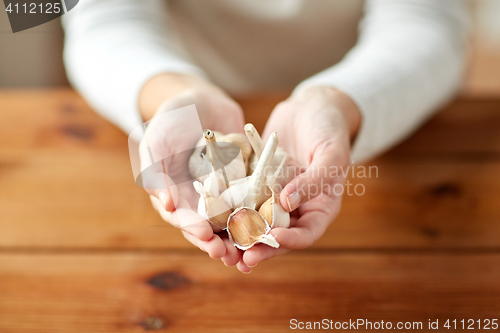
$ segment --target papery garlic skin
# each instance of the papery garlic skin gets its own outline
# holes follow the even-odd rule
[[[243,207],[243,203],[245,199],[248,195],[248,177],[246,177],[241,179],[230,182],[228,189],[224,190],[220,196],[220,199],[224,201],[227,205],[235,209]]]
[[[218,185],[217,180],[214,180],[214,174],[211,174],[205,181],[203,185],[196,180],[193,184],[194,188],[200,195],[200,197],[197,210],[198,214],[204,217],[215,226],[214,231],[219,232],[227,227],[227,222],[232,211],[232,209],[216,196],[218,193]]]
[[[223,167],[229,180],[235,180],[246,177],[247,172],[249,158],[252,152],[252,148],[245,135],[240,133],[232,133],[225,135],[214,130],[213,132],[218,143],[232,143],[237,145],[240,151],[236,157],[228,164]],[[206,142],[204,136],[197,142],[197,146],[189,159],[188,166],[191,176],[199,181],[203,182],[213,170],[210,160],[206,151]],[[220,188],[225,188],[225,181],[221,170],[216,170],[216,175]],[[236,155],[233,151],[228,151],[229,147],[225,149],[220,149],[221,153],[228,153],[232,156]]]
[[[248,177],[248,194],[243,203],[245,207],[249,207],[255,209],[267,200],[266,190],[267,188],[266,184],[268,172],[278,145],[277,133],[273,132],[270,136],[264,147],[261,157],[253,174]]]
[[[238,249],[246,250],[258,243],[263,243],[278,249],[279,245],[272,235],[269,234],[270,228],[265,219],[256,211],[249,208],[243,207],[235,210],[230,216],[228,222],[227,229],[230,240]]]
[[[219,142],[228,142],[236,144],[240,147],[243,159],[245,162],[245,164],[247,164],[250,156],[252,153],[252,148],[249,142],[244,134],[240,133],[230,133],[225,135],[221,135],[219,139],[218,133],[221,133],[219,132],[215,132],[216,140]]]
[[[259,213],[264,216],[269,225],[273,228],[279,227],[284,228],[288,228],[290,225],[290,214],[284,210],[279,201],[279,194],[282,190],[276,191],[276,182],[279,177],[280,173],[286,162],[286,157],[283,157],[280,163],[273,174],[268,174],[266,178],[267,185],[269,186],[269,190],[272,192],[272,196],[265,202],[261,205],[259,209]]]
[[[217,226],[223,229],[227,228],[227,223],[230,215],[232,212],[231,208],[227,205],[221,199],[212,197],[205,197],[205,211],[208,221]]]
[[[274,132],[267,141],[254,173],[244,179],[229,183],[229,188],[224,191],[221,195],[221,198],[234,209],[236,208],[245,207],[256,209],[270,197],[272,193],[268,189],[266,184],[270,163],[271,163],[278,144],[276,132]]]
[[[290,225],[290,214],[284,210],[279,201],[279,195],[273,193],[272,197],[270,198],[259,208],[259,212],[269,224],[271,228],[288,228]]]
[[[223,192],[220,197],[227,205],[234,209],[244,207],[248,207],[254,209],[258,207],[269,198],[272,196],[272,192],[267,186],[263,186],[259,187],[258,191],[254,191],[251,197],[250,188],[252,185],[250,176],[245,178],[230,182],[230,187]]]
[[[247,123],[244,127],[245,135],[246,135],[255,155],[257,159],[260,158],[264,148],[263,140],[261,139],[260,135],[252,123]]]
[[[253,244],[265,234],[269,226],[263,217],[257,212],[251,209],[246,208],[242,208],[235,211],[230,217],[228,223],[228,229],[234,242],[241,246],[246,247]]]
[[[264,218],[268,223],[270,227],[272,227],[273,215],[273,197],[272,197],[262,204],[258,211]]]
[[[276,168],[285,157],[288,160],[287,165],[291,163],[289,163],[290,158],[288,154],[283,148],[279,147],[277,147],[271,166],[274,168],[269,172],[274,172]],[[260,157],[256,154],[252,154],[249,159],[248,166],[248,175],[251,175],[254,171],[257,165],[258,161]]]
[[[289,169],[289,167],[294,167],[290,157],[286,151],[280,147],[277,147],[270,165],[271,168],[270,173],[274,173],[282,161],[284,161],[284,165],[282,165],[282,170],[274,183],[278,185],[282,188],[291,181],[294,177],[293,169]],[[247,123],[244,127],[245,133],[253,149],[254,153],[250,156],[248,164],[248,171],[247,173],[249,176],[253,174],[258,164],[258,162],[261,157],[264,147],[263,141],[252,123]]]
[[[290,224],[290,215],[281,206],[279,199],[280,185],[288,183],[288,178],[283,176],[282,170],[286,170],[291,163],[289,156],[278,145],[277,132],[272,133],[264,146],[258,133],[253,125],[247,124],[244,128],[248,138],[241,134],[231,134],[224,136],[209,129],[204,130],[204,136],[199,145],[206,143],[206,151],[203,155],[203,147],[193,154],[189,161],[190,172],[205,180],[203,185],[196,180],[193,185],[200,196],[198,208],[199,214],[207,218],[215,230],[226,230],[233,245],[242,250],[246,250],[259,243],[266,244],[277,249],[280,245],[270,233],[271,228],[281,227],[288,228]],[[240,145],[239,154],[239,161],[231,160],[234,156],[218,143],[227,141]],[[246,176],[246,169],[253,148],[256,167],[250,176]],[[219,195],[219,190],[226,189]],[[239,162],[239,167],[233,167]]]

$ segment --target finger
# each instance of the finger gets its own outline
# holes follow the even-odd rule
[[[253,267],[260,262],[286,253],[292,249],[303,249],[312,245],[325,231],[330,222],[334,219],[339,210],[330,208],[325,211],[309,211],[303,208],[312,208],[307,206],[311,206],[313,200],[299,209],[307,212],[298,219],[294,216],[292,227],[288,229],[282,228],[276,228],[270,231],[280,245],[278,249],[272,248],[263,244],[256,245],[244,252],[243,260],[248,267]],[[316,204],[325,206],[325,201],[318,198],[314,201],[322,201]],[[332,201],[324,195],[328,202]],[[331,203],[326,206],[336,206]],[[294,225],[300,225],[295,228]]]
[[[168,186],[174,184],[172,180],[168,175],[166,166],[163,160],[155,163],[150,154],[149,148],[145,143],[141,142],[139,149],[139,154],[141,161],[141,169],[140,180],[137,184],[144,188],[149,194],[159,198],[164,208],[169,212],[173,212],[178,202],[178,192],[175,186]]]
[[[307,228],[303,227],[293,227],[288,229],[282,228],[276,228],[271,231],[272,234],[280,245],[280,248],[295,249],[303,249],[308,247],[312,245],[316,239],[315,235],[316,233]],[[321,229],[317,233],[322,234]]]
[[[175,202],[179,199],[174,199],[174,195],[178,196],[176,189],[172,189],[168,188],[167,189],[161,190],[150,190],[146,189],[147,192],[151,195],[159,199],[160,202],[162,206],[167,212],[171,212],[175,211],[176,206]]]
[[[299,216],[295,216],[294,212],[297,212],[297,210],[291,213],[290,214],[290,226],[288,227],[294,227],[296,224],[298,220]]]
[[[249,249],[244,252],[243,257],[243,261],[248,267],[252,268],[262,261],[284,254],[290,251],[290,249],[282,247],[280,243],[280,248],[276,249],[268,246],[264,244],[259,244]]]
[[[176,227],[181,229],[189,233],[202,241],[209,241],[213,236],[213,230],[210,223],[202,217],[190,209],[186,208],[180,208],[173,212],[167,212],[163,207],[159,199],[153,196],[150,196],[153,206],[159,213],[162,219]],[[183,206],[183,200],[181,200],[181,206]]]
[[[321,149],[317,149],[316,153],[312,156],[312,162],[305,172],[300,174],[289,182],[280,194],[280,202],[283,208],[290,212],[296,209],[304,203],[316,197],[321,194],[326,190],[330,194],[335,192],[333,180],[339,177],[339,168],[334,166],[344,165],[346,160],[345,156],[348,156],[343,148],[334,143],[325,143]],[[337,185],[342,186],[341,182]]]
[[[214,234],[212,238],[207,241],[203,241],[189,233],[182,230],[184,237],[194,245],[198,247],[203,251],[209,254],[210,258],[218,259],[222,258],[226,252],[226,248],[223,241],[219,236]]]
[[[252,268],[246,265],[243,261],[244,260],[240,260],[237,264],[236,266],[238,270],[245,274],[249,274],[252,270]]]
[[[226,266],[233,266],[237,264],[241,259],[242,255],[242,252],[235,247],[229,240],[228,238],[223,238],[224,243],[226,248],[226,252],[224,256],[221,259]]]

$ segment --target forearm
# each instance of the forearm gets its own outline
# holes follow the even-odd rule
[[[465,43],[467,34],[464,5],[462,1],[398,0],[377,0],[368,2],[367,13],[362,24],[362,31],[358,44],[339,64],[307,80],[296,89],[295,93],[314,86],[329,86],[343,92],[353,100],[364,117],[353,148],[353,159],[357,162],[371,157],[389,148],[412,133],[415,128],[425,120],[460,87],[466,60]]]
[[[152,0],[145,2],[141,0],[86,0],[62,18],[66,36],[64,56],[66,68],[70,82],[86,99],[95,110],[116,124],[128,133],[141,124],[142,120],[139,111],[139,97],[142,87],[153,77],[163,73],[176,73],[201,77],[204,75],[202,71],[188,62],[177,51],[171,37],[172,33],[165,24],[167,17],[162,1]]]
[[[222,94],[222,91],[203,78],[191,75],[172,73],[163,73],[152,78],[143,86],[140,92],[138,101],[140,114],[143,120],[146,121],[150,120],[156,112],[158,108],[163,102],[176,96],[186,91],[191,90],[201,89],[218,94]]]

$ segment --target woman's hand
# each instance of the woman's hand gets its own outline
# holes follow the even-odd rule
[[[275,228],[271,232],[281,246],[275,249],[265,245],[257,245],[245,252],[243,258],[244,263],[251,267],[266,259],[285,253],[293,249],[301,249],[311,246],[322,234],[339,213],[341,205],[341,195],[345,181],[342,172],[350,163],[350,150],[351,142],[358,130],[361,119],[360,113],[353,101],[346,95],[332,88],[324,87],[315,87],[306,90],[277,105],[270,118],[263,134],[264,141],[274,131],[278,132],[279,145],[287,151],[298,165],[298,175],[284,187],[280,195],[280,203],[284,209],[291,212],[291,225],[289,229]]]
[[[218,88],[201,79],[173,74],[165,74],[148,82],[141,93],[139,104],[143,119],[148,121],[146,132],[139,146],[142,169],[150,168],[143,180],[146,190],[150,194],[152,203],[164,220],[181,229],[185,238],[214,258],[222,258],[227,265],[237,264],[241,271],[250,271],[241,260],[241,255],[227,239],[214,234],[210,223],[196,213],[196,209],[199,196],[194,190],[188,168],[189,155],[181,152],[194,147],[202,134],[202,129],[208,128],[225,133],[243,132],[244,119],[241,107]],[[197,114],[181,112],[169,112],[192,104],[196,104]],[[152,159],[162,163],[151,163]]]

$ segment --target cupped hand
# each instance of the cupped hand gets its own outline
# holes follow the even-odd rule
[[[208,128],[225,133],[242,132],[244,124],[244,118],[240,106],[217,88],[205,83],[197,84],[192,87],[188,87],[167,98],[158,108],[147,123],[145,134],[139,145],[139,152],[142,170],[149,168],[148,173],[142,181],[146,190],[150,195],[153,206],[165,221],[180,229],[187,240],[207,253],[213,258],[222,258],[227,265],[233,265],[237,264],[241,271],[250,271],[241,260],[242,254],[235,249],[233,245],[229,243],[226,236],[220,236],[214,233],[210,223],[196,213],[199,195],[194,190],[188,168],[189,154],[181,152],[187,152],[194,147],[202,135],[201,129]],[[195,118],[192,113],[180,111],[170,112],[194,104],[198,112]]]
[[[343,188],[345,180],[341,173],[350,163],[350,145],[359,127],[360,119],[359,110],[348,96],[332,88],[319,87],[311,88],[293,96],[276,106],[266,126],[263,136],[264,140],[273,132],[278,132],[279,145],[287,151],[297,165],[296,176],[283,189],[280,195],[280,203],[285,210],[291,212],[291,228],[275,228],[271,232],[281,246],[277,249],[261,244],[253,247],[244,253],[243,262],[251,268],[264,260],[287,252],[293,249],[302,249],[310,246],[321,236],[340,211]]]

